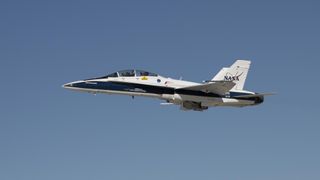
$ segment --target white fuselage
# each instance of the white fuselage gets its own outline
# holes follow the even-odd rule
[[[227,106],[240,107],[252,105],[256,104],[255,100],[249,99],[241,99],[233,98],[229,95],[221,96],[210,93],[201,92],[197,91],[186,91],[178,92],[177,89],[190,86],[200,85],[200,83],[191,82],[182,80],[178,80],[164,77],[160,76],[134,76],[130,77],[116,77],[100,78],[80,81],[76,81],[71,83],[66,84],[62,87],[69,89],[94,93],[121,94],[121,95],[138,96],[152,97],[161,99],[165,100],[169,103],[180,105],[183,107],[187,107],[190,106],[192,110],[195,105],[200,111],[202,107],[206,108],[212,106]],[[247,93],[252,94],[251,92],[245,91],[235,92],[236,93]]]
[[[211,106],[223,106],[240,107],[261,104],[264,100],[264,95],[270,95],[270,93],[261,94],[243,90],[247,75],[250,67],[251,61],[247,60],[237,60],[229,67],[224,67],[210,80],[203,83],[199,83],[162,77],[158,74],[142,70],[132,69],[118,71],[102,77],[68,83],[63,86],[64,88],[95,93],[119,94],[133,96],[141,96],[159,98],[168,102],[164,104],[173,104],[180,105],[182,110],[193,110],[200,111],[208,109]]]

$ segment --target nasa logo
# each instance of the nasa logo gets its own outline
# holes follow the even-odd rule
[[[242,71],[242,73],[238,75],[238,72],[234,75],[230,73],[226,73],[225,77],[224,75],[224,80],[227,81],[239,81],[240,80],[240,76],[244,73]]]

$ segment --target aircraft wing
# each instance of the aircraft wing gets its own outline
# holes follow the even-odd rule
[[[231,81],[215,81],[210,83],[198,85],[193,86],[189,86],[181,88],[179,88],[177,89],[185,90],[202,91],[208,93],[214,93],[219,95],[223,95],[230,90],[237,84]]]

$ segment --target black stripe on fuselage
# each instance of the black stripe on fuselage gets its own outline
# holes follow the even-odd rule
[[[82,88],[96,90],[108,90],[113,91],[132,92],[146,93],[161,94],[174,94],[174,90],[173,88],[157,86],[141,84],[134,83],[120,82],[109,81],[107,82],[91,81],[89,82],[82,82],[73,84],[72,86],[78,88]]]
[[[130,86],[137,88],[140,88],[146,91],[146,93],[163,94],[176,94],[174,93],[185,95],[190,95],[208,97],[222,97],[222,96],[212,93],[207,93],[200,91],[196,91],[181,89],[177,89],[169,87],[158,86],[142,84],[133,83],[123,82],[112,82],[115,83]]]

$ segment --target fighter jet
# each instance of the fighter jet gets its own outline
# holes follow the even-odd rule
[[[118,71],[105,76],[76,81],[62,85],[64,88],[79,91],[93,93],[93,94],[100,93],[113,94],[128,95],[133,97],[140,96],[156,98],[166,101],[161,105],[179,105],[181,110],[190,110],[201,111],[206,110],[210,107],[222,106],[239,107],[258,105],[264,102],[264,96],[274,94],[272,93],[257,93],[249,91],[243,89],[250,65],[252,61],[246,60],[237,60],[229,67],[222,68],[212,79],[199,83],[169,78],[150,72],[142,70],[134,70],[134,69]]]

